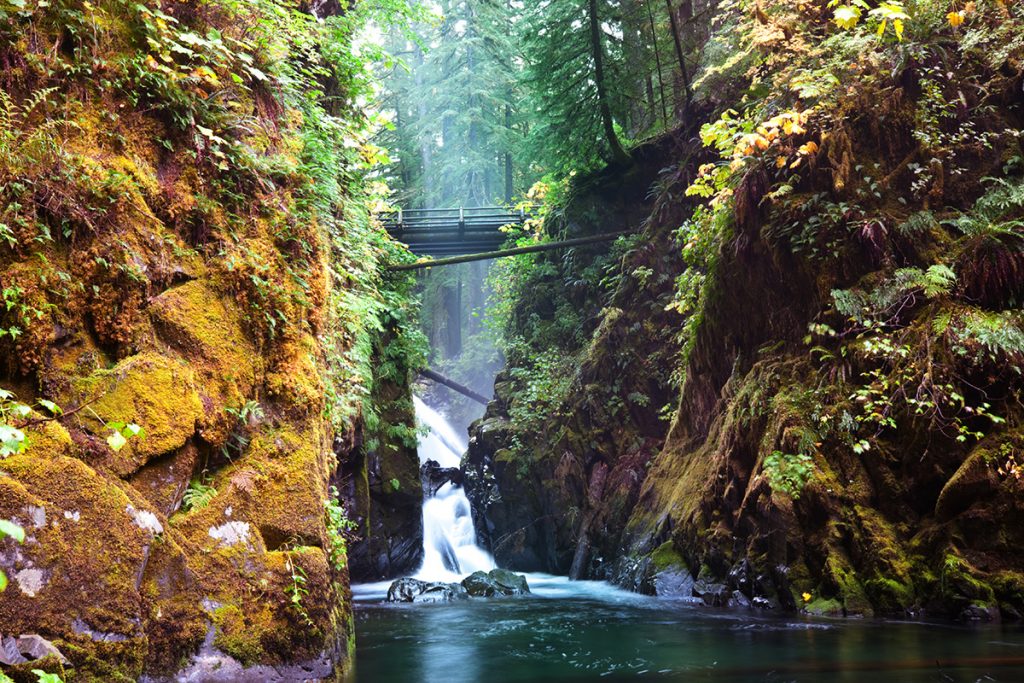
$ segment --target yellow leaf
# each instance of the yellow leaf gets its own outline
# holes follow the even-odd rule
[[[812,599],[813,595],[807,592],[803,592],[805,593],[802,593],[802,597],[805,602],[808,602]]]
[[[833,20],[840,28],[847,29],[851,29],[855,27],[859,20],[861,15],[861,10],[853,6],[845,5],[839,7],[835,10]]]
[[[776,167],[779,168],[783,168],[786,164],[786,158],[781,156],[776,159]]]
[[[810,155],[815,153],[818,151],[819,147],[817,143],[813,141],[809,141],[803,145],[799,148],[798,152],[803,155]]]
[[[951,27],[956,28],[963,24],[965,19],[965,12],[961,11],[956,12],[949,12],[947,15],[947,19]]]

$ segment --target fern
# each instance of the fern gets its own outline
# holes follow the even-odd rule
[[[897,231],[901,236],[908,237],[917,237],[926,233],[939,226],[939,223],[933,214],[928,211],[921,211],[912,215],[904,222],[897,227]]]
[[[921,279],[920,284],[926,296],[932,298],[948,294],[956,282],[956,275],[952,269],[945,265],[941,264],[936,264],[929,267]]]
[[[1006,366],[1012,368],[1017,374],[1021,373],[1020,363],[1024,360],[1024,333],[1022,315],[1017,311],[993,313],[977,310],[971,310],[952,329],[956,344],[954,348],[961,356],[973,356],[975,361],[983,360],[981,352],[993,362],[1006,362]]]
[[[986,178],[991,187],[975,204],[970,212],[961,214],[955,218],[945,222],[969,237],[1017,235],[1024,226],[1024,220],[1015,218],[1014,214],[1024,211],[1024,179],[1011,180],[996,178]]]
[[[208,479],[205,476],[201,478],[195,478],[190,482],[182,500],[182,510],[186,512],[193,510],[198,510],[204,508],[209,505],[217,494],[216,488],[209,483]]]

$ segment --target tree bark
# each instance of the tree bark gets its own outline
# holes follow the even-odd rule
[[[686,63],[684,50],[676,16],[671,0],[666,0],[666,6],[668,11],[672,33],[684,87],[684,96],[685,100],[684,113],[689,113],[692,102],[692,90],[689,73]]]
[[[603,50],[601,38],[601,31],[598,13],[597,0],[588,0],[589,11],[591,46],[594,62],[595,76],[600,113],[605,136],[610,147],[614,161],[624,165],[629,164],[632,159],[623,147],[615,131],[605,82]]]
[[[668,118],[667,101],[663,77],[663,70],[659,45],[657,37],[657,29],[652,10],[649,2],[645,2],[651,31],[654,52],[656,60],[657,73],[659,88],[661,99],[661,106],[663,117],[663,122],[667,127],[668,123]]]

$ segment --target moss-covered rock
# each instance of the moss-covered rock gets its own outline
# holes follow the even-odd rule
[[[98,440],[103,440],[112,433],[108,423],[136,423],[144,429],[144,435],[132,439],[118,451],[109,448],[101,461],[104,467],[122,477],[130,476],[152,459],[169,454],[184,446],[196,433],[197,427],[205,412],[198,393],[195,374],[191,365],[175,357],[146,352],[122,361],[110,370],[98,370],[76,383],[79,404],[88,407],[82,419],[85,429]]]
[[[199,422],[199,432],[203,439],[218,446],[226,441],[236,419],[225,410],[238,409],[251,399],[262,371],[262,360],[244,330],[242,315],[236,303],[229,300],[206,279],[197,279],[165,291],[151,301],[149,310],[159,337],[185,357],[193,368],[197,379],[197,388],[203,407],[203,414]]]
[[[51,422],[33,440],[34,450],[5,460],[0,465],[6,476],[0,477],[0,518],[13,520],[27,530],[24,545],[6,545],[0,553],[0,565],[13,581],[0,604],[0,621],[6,633],[38,633],[52,640],[87,680],[110,673],[110,680],[133,680],[142,674],[146,645],[140,602],[140,585],[152,552],[160,545],[165,523],[138,494],[115,478],[100,473],[73,456],[75,452],[67,433]]]

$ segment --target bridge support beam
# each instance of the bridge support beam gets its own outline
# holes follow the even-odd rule
[[[387,270],[394,271],[409,271],[439,266],[444,266],[483,260],[487,260],[523,254],[542,252],[591,244],[607,241],[611,241],[621,236],[633,233],[629,231],[603,234],[594,236],[540,244],[517,248],[451,257],[433,260],[423,260],[412,263],[392,266]]]

